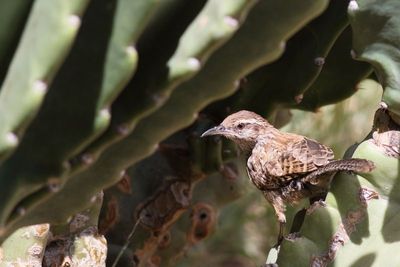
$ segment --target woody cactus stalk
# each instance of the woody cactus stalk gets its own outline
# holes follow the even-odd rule
[[[248,109],[264,115],[277,127],[290,122],[290,108],[314,111],[325,105],[339,102],[355,93],[356,85],[374,71],[384,89],[382,108],[370,140],[363,143],[355,150],[354,157],[368,158],[376,163],[378,169],[366,178],[338,175],[325,202],[310,209],[297,226],[293,241],[284,241],[277,261],[280,266],[293,266],[293,261],[307,265],[315,258],[324,263],[332,262],[383,265],[384,252],[397,249],[396,228],[390,222],[395,213],[397,169],[389,169],[397,160],[398,89],[397,79],[399,6],[396,0],[331,1],[327,0],[196,0],[192,1],[178,0],[46,0],[0,1],[0,111],[0,265],[47,266],[66,264],[81,266],[113,264],[120,266],[174,266],[190,264],[184,255],[196,257],[194,251],[212,249],[217,255],[219,241],[206,242],[211,236],[233,235],[235,228],[222,222],[238,221],[249,222],[247,218],[236,219],[253,197],[238,151],[232,143],[215,139],[201,140],[200,134],[234,111]],[[235,254],[229,262],[224,257],[209,259],[216,266],[249,265],[249,259],[237,256],[244,250],[238,243],[224,244],[224,255]],[[328,246],[341,229],[348,231],[342,248],[329,254]],[[359,244],[359,249],[369,248],[369,254],[356,257],[347,251]],[[313,225],[321,219],[334,228],[325,227],[317,234]],[[271,231],[262,236],[267,240],[275,235],[274,217],[270,214]],[[377,210],[385,213],[384,220],[376,220],[372,215]],[[300,207],[288,212],[289,224]],[[237,240],[247,239],[236,231]],[[349,211],[358,218],[351,222]],[[127,240],[135,225],[136,232]],[[379,239],[379,248],[372,245]],[[368,236],[368,242],[358,242]],[[267,205],[261,198],[259,205]]]

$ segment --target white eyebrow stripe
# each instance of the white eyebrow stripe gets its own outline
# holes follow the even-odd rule
[[[249,119],[244,119],[240,121],[243,123],[256,124],[260,124],[262,123],[258,120],[256,119],[252,119],[253,118]]]

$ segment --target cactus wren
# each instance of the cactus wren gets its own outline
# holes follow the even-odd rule
[[[317,199],[323,198],[327,192],[332,177],[338,171],[361,172],[370,172],[374,167],[373,162],[363,159],[351,159],[335,160],[333,152],[330,148],[316,141],[300,135],[282,132],[275,128],[262,117],[252,112],[243,110],[229,116],[219,125],[204,132],[201,136],[221,135],[235,142],[247,156],[247,170],[250,179],[254,184],[264,195],[268,202],[272,204],[280,224],[277,247],[283,239],[283,231],[286,221],[285,210],[287,204],[293,204],[304,198]]]

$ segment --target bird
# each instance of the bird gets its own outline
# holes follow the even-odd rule
[[[228,116],[219,125],[209,129],[203,133],[200,137],[215,136],[222,136],[233,141],[247,158],[247,172],[251,181],[263,194],[266,199],[273,207],[279,224],[279,232],[275,248],[279,247],[284,238],[284,230],[286,222],[285,210],[287,204],[292,205],[307,197],[312,201],[323,199],[329,189],[330,183],[334,174],[339,171],[345,171],[353,173],[364,173],[372,171],[375,167],[374,162],[364,159],[335,159],[332,149],[312,139],[301,135],[280,131],[272,125],[263,117],[251,111],[242,110]]]

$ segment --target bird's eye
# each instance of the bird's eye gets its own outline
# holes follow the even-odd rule
[[[245,126],[245,124],[243,123],[239,123],[237,126],[238,129],[243,129]]]

